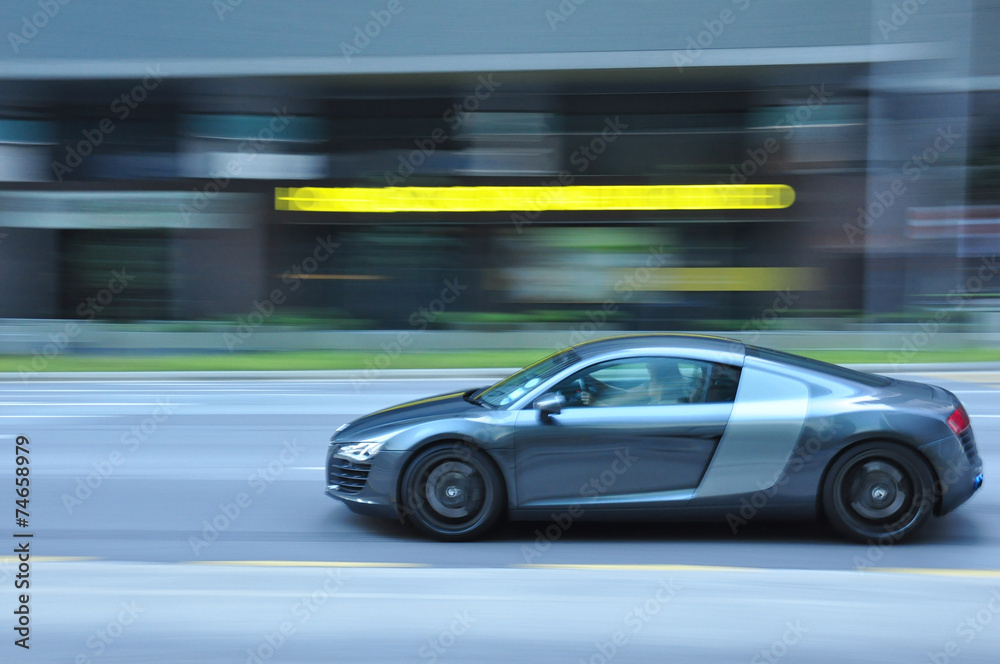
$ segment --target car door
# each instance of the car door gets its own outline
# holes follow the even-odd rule
[[[588,504],[627,506],[686,501],[697,486],[708,465],[728,422],[740,369],[708,362],[681,358],[641,357],[597,363],[584,369],[552,388],[568,400],[560,413],[544,417],[530,406],[519,412],[515,421],[515,468],[518,506],[524,508]],[[652,374],[670,364],[675,383],[667,388],[652,381]],[[591,400],[581,398],[589,389],[598,393]]]

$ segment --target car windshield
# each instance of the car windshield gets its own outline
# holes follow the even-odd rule
[[[519,399],[542,382],[556,374],[565,367],[575,363],[579,360],[579,356],[573,348],[568,348],[557,352],[525,368],[477,394],[473,398],[493,408],[502,408]]]

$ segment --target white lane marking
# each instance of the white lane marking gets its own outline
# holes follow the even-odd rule
[[[123,417],[127,417],[127,415],[113,414],[105,414],[97,415],[82,414],[78,415],[0,415],[0,418],[29,418],[38,419],[67,418],[83,418],[106,417],[112,417],[116,418]]]
[[[377,398],[410,399],[414,398],[414,392],[381,392],[369,394],[357,394],[346,392],[318,392],[310,391],[300,392],[278,391],[243,391],[248,395],[266,397],[277,396],[286,397],[291,395],[311,397],[315,399],[328,399],[332,397],[355,399],[373,399]],[[176,392],[158,392],[154,394],[136,394],[132,392],[121,392],[137,398],[143,397],[150,398],[158,397],[165,399],[183,394],[185,396],[216,397],[231,398],[237,391],[201,392],[189,390],[180,390]],[[55,393],[50,394],[36,390],[28,394],[24,394],[25,398],[41,399],[46,397],[57,398]],[[90,394],[91,390],[66,390],[66,394]],[[20,405],[30,402],[20,401],[2,402]],[[119,396],[107,390],[104,394]],[[129,401],[128,403],[137,404],[141,402]],[[4,395],[9,398],[17,395]],[[115,405],[114,401],[107,405]]]
[[[172,407],[176,406],[207,405],[193,402],[187,403],[178,403],[165,401],[155,402],[80,402],[66,401],[64,402],[0,402],[0,406],[62,407],[103,406],[168,406]]]
[[[303,590],[282,591],[227,589],[197,590],[191,589],[138,589],[132,594],[148,597],[198,597],[213,598],[222,597],[245,598],[302,598]],[[524,595],[467,595],[416,593],[411,594],[388,592],[349,593],[337,592],[335,596],[339,598],[362,600],[413,600],[470,602],[491,601],[524,602]],[[45,592],[50,595],[64,595],[72,597],[80,594],[88,596],[103,596],[116,597],[122,594],[122,590],[92,587],[49,588]],[[605,597],[594,596],[588,600],[596,601]]]
[[[482,385],[482,381],[496,381],[498,377],[502,378],[510,375],[504,372],[485,376],[462,378],[443,378],[439,379],[421,378],[387,378],[367,379],[361,376],[356,378],[318,379],[276,379],[272,378],[232,380],[224,379],[209,379],[194,381],[182,381],[167,379],[147,381],[143,380],[50,380],[28,381],[0,380],[0,386],[23,387],[27,386],[43,390],[49,385],[79,385],[81,389],[103,389],[108,386],[121,386],[124,390],[131,386],[154,386],[178,389],[187,386],[193,386],[204,389],[255,389],[266,388],[268,384],[289,383],[299,383],[305,385],[328,384],[338,384],[347,385],[358,384],[383,385],[396,382],[451,383],[472,383]]]

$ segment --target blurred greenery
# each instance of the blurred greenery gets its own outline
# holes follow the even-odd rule
[[[69,355],[52,357],[42,371],[186,371],[353,370],[375,369],[375,360],[386,355],[380,352],[336,351],[308,351],[140,356],[79,356]],[[385,369],[501,368],[526,366],[551,353],[553,349],[507,349],[447,352],[405,352],[391,359]],[[798,350],[797,354],[839,364],[883,364],[901,362],[973,362],[1000,361],[1000,347],[918,351],[902,360],[898,351],[852,350]],[[0,356],[0,372],[30,372],[31,356]]]
[[[452,368],[480,368],[524,366],[552,353],[552,349],[527,349],[523,350],[501,350],[412,353],[402,353],[385,363],[386,353],[379,351],[296,351],[181,355],[129,356],[101,355],[80,356],[66,355],[51,358],[43,371],[236,371],[376,369],[375,360],[386,369]],[[0,372],[30,371],[31,356],[0,355]]]
[[[888,351],[872,350],[812,350],[790,351],[797,354],[837,364],[870,364],[919,363],[941,363],[996,362],[1000,361],[1000,348],[993,346],[977,348],[972,347],[946,350],[927,350],[917,351],[905,358],[899,350]]]
[[[436,318],[435,327],[454,325],[508,325],[562,323],[584,322],[590,320],[588,316],[594,316],[593,311],[577,310],[534,310],[522,312],[455,312],[445,311]],[[613,319],[621,316],[620,312],[609,312],[606,317]]]

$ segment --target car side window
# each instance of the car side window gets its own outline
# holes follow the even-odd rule
[[[682,358],[656,357],[644,357],[603,362],[584,369],[561,382],[554,390],[566,399],[568,407],[608,407],[662,405],[733,401],[739,379],[739,369],[709,362]]]
[[[738,367],[721,364],[714,364],[706,386],[705,402],[711,403],[728,402],[734,402],[737,391],[742,370]]]

